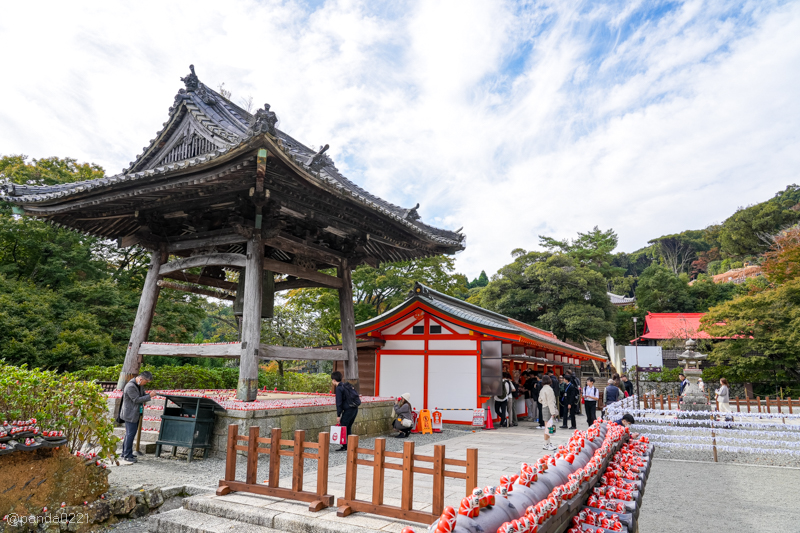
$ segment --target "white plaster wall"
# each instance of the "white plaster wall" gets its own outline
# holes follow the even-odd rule
[[[468,350],[473,351],[477,350],[477,341],[467,340],[428,340],[428,350]]]
[[[387,340],[385,344],[382,348],[382,350],[424,350],[425,348],[424,340],[421,339],[417,340]]]
[[[407,392],[411,395],[410,404],[418,412],[422,409],[424,393],[424,355],[392,355],[380,354],[380,372],[379,395],[385,397],[397,397]]]
[[[409,326],[413,323],[418,323],[414,317],[408,317],[400,322],[382,330],[382,334],[387,335],[397,334],[404,329]]]
[[[428,363],[429,372],[428,399],[429,410],[433,411],[435,407],[446,408],[467,408],[471,411],[442,411],[444,421],[472,421],[472,409],[476,408],[477,392],[477,356],[436,356],[430,355]]]
[[[440,320],[441,323],[446,325],[454,331],[459,334],[469,334],[469,329],[465,328],[449,322],[442,320]]]

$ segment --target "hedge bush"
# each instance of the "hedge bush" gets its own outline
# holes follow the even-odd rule
[[[152,390],[201,389],[237,389],[239,368],[209,368],[192,365],[172,366],[161,366],[143,365],[141,371],[151,371],[154,379],[146,388]],[[268,372],[260,369],[258,378],[259,386],[272,390],[276,388],[281,391],[310,392],[330,392],[331,382],[328,374],[306,374],[287,372],[281,378],[276,371]],[[89,381],[117,381],[123,365],[104,367],[96,366],[72,373],[73,378]]]
[[[11,420],[35,418],[41,430],[63,430],[68,441],[67,446],[71,452],[81,451],[88,447],[103,457],[115,457],[118,438],[113,435],[114,424],[110,417],[105,396],[96,384],[79,379],[72,375],[34,369],[28,369],[26,365],[19,367],[9,365],[0,359],[0,419]]]

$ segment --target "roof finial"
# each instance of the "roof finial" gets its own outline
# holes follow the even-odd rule
[[[307,160],[307,165],[313,170],[319,171],[322,167],[326,166],[331,163],[332,163],[329,157],[324,153],[329,149],[329,145],[325,144],[312,156]]]
[[[185,77],[181,77],[181,81],[185,82],[186,90],[189,91],[195,91],[199,86],[199,79],[195,73],[194,65],[193,64],[189,66],[191,73]]]
[[[255,120],[251,127],[253,135],[261,133],[268,133],[273,136],[276,135],[275,125],[278,121],[278,117],[274,112],[270,111],[270,104],[265,104],[263,109],[258,109],[255,114]]]
[[[412,220],[412,221],[421,219],[417,211],[419,209],[420,205],[418,202],[414,207],[406,211],[405,218],[407,220]]]

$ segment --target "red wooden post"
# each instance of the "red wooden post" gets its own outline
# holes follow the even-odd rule
[[[231,481],[235,480],[236,472],[237,453],[235,447],[238,441],[238,425],[234,424],[229,424],[228,436],[226,458],[225,481]]]
[[[250,485],[257,484],[258,450],[259,426],[252,426],[249,428],[248,443],[248,449],[246,477],[245,483]]]
[[[761,403],[760,396],[757,396],[756,399],[757,403],[758,413],[761,413]]]
[[[478,485],[478,448],[467,448],[466,485],[466,495],[469,496],[474,488]]]
[[[737,412],[741,412],[740,405],[740,398],[737,394],[736,400]]]
[[[413,479],[414,453],[415,443],[412,441],[406,441],[404,444],[403,454],[402,475],[401,510],[411,510],[413,501]]]
[[[659,395],[660,405],[660,409],[663,410],[664,410],[664,403],[663,394],[661,394]]]
[[[767,413],[771,413],[770,404],[770,398],[768,395],[766,398],[766,411]]]
[[[792,401],[791,397],[788,397],[788,404],[789,414],[793,414],[792,405]]]
[[[357,467],[356,461],[358,457],[357,450],[359,441],[359,437],[355,435],[348,436],[347,464],[346,471],[345,498],[347,500],[356,500],[356,495]]]

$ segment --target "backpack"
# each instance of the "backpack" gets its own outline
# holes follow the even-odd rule
[[[343,390],[346,408],[353,408],[361,406],[361,401],[360,396],[351,383],[345,382],[341,384]]]

